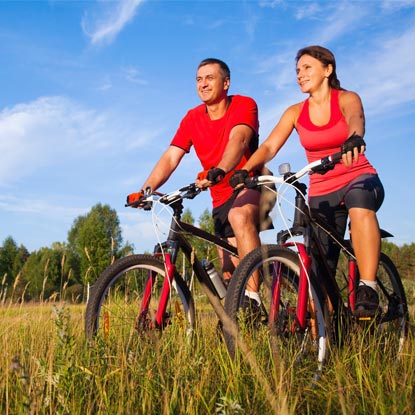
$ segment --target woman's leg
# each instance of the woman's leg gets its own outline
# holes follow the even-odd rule
[[[349,213],[351,224],[351,232],[353,244],[353,248],[355,253],[359,269],[361,280],[375,281],[379,261],[381,240],[379,227],[375,211],[362,208],[349,208]]]
[[[353,181],[348,187],[345,197],[345,203],[348,209],[350,218],[352,243],[359,270],[360,278],[360,282],[356,292],[355,315],[363,317],[373,316],[378,309],[379,299],[377,292],[376,276],[380,253],[381,241],[379,225],[377,220],[376,213],[383,201],[384,197],[384,192],[382,184],[377,175],[362,175]]]

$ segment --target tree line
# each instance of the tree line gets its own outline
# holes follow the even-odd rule
[[[133,253],[134,247],[129,243],[123,241],[119,219],[115,210],[108,205],[97,204],[85,215],[77,217],[69,230],[66,242],[55,242],[49,247],[44,247],[30,253],[23,244],[19,246],[11,236],[7,237],[0,248],[0,304],[7,300],[16,301],[26,301],[63,300],[76,302],[85,300],[86,287],[94,282],[105,268],[117,259]],[[394,262],[403,279],[415,280],[415,243],[399,246],[385,239],[382,243],[382,249]],[[200,258],[209,258],[218,265],[215,246],[193,237],[192,245]],[[207,208],[198,219],[198,227],[213,233],[213,222],[209,211]],[[190,268],[179,255],[177,266],[186,274],[192,273]],[[182,218],[186,222],[194,224],[195,222],[190,210],[186,209]]]
[[[26,301],[63,300],[76,302],[85,300],[86,287],[94,282],[106,267],[119,258],[133,253],[134,247],[128,242],[124,243],[119,219],[115,210],[108,205],[97,204],[85,215],[81,215],[75,219],[68,233],[67,242],[55,242],[49,247],[44,247],[30,253],[24,245],[18,245],[11,235],[6,238],[0,247],[0,305],[7,300],[18,301]],[[199,226],[208,231],[213,232],[213,222],[207,208],[199,219]],[[208,257],[213,248],[195,239],[194,245],[198,251]],[[190,223],[195,223],[190,210],[185,210],[182,219]],[[182,258],[179,258],[178,266],[182,267]]]

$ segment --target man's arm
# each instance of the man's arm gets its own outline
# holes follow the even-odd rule
[[[250,126],[239,124],[231,129],[228,142],[221,160],[216,167],[208,172],[216,173],[220,176],[222,176],[233,170],[240,162],[249,144],[255,133]],[[207,178],[202,178],[204,172],[201,172],[196,180],[196,185],[201,188],[206,188],[218,182],[213,179],[209,180],[209,174]],[[223,176],[219,179],[222,180]]]
[[[156,190],[166,182],[177,167],[183,157],[186,153],[184,150],[176,146],[170,145],[166,151],[163,154],[157,163],[144,183],[141,189],[145,189],[150,186],[152,190]]]
[[[216,167],[220,168],[227,173],[233,170],[240,162],[248,147],[250,142],[254,137],[254,132],[249,126],[240,124],[233,127],[230,133],[229,140],[221,160]]]

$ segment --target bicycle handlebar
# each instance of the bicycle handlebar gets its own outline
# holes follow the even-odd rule
[[[245,183],[246,187],[255,187],[262,184],[271,183],[280,183],[278,184],[293,182],[299,179],[308,173],[312,173],[319,168],[327,168],[339,162],[342,156],[341,151],[332,155],[327,156],[321,159],[308,164],[296,173],[286,172],[283,177],[268,175],[249,177]],[[198,188],[194,182],[188,185],[166,194],[150,190],[144,197],[137,201],[125,204],[126,207],[141,208],[145,210],[150,210],[156,196],[159,203],[170,204],[179,200],[188,199],[192,199],[202,192],[202,189]]]
[[[343,153],[339,152],[334,154],[324,157],[322,159],[311,162],[295,173],[291,172],[287,172],[281,177],[269,175],[265,175],[250,177],[249,176],[244,184],[248,187],[255,187],[262,184],[271,183],[276,184],[291,183],[296,181],[305,175],[310,173],[314,173],[321,168],[329,169],[332,166],[340,161]]]
[[[201,193],[202,189],[198,188],[194,182],[188,185],[178,189],[169,193],[164,194],[159,192],[150,190],[144,197],[137,201],[130,203],[125,204],[126,207],[142,208],[145,210],[150,210],[154,201],[156,196],[158,202],[166,204],[170,204],[179,200],[188,199],[192,199]]]

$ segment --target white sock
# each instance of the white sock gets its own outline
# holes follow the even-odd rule
[[[370,280],[360,279],[359,286],[365,285],[370,287],[376,291],[377,289],[377,283],[376,279],[375,281]]]
[[[259,293],[254,291],[248,291],[246,288],[245,292],[245,296],[249,297],[249,298],[253,299],[260,305],[261,305],[261,301],[259,295]]]

